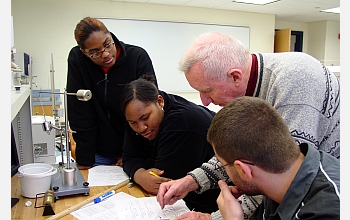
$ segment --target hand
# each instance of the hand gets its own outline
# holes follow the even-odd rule
[[[225,219],[235,220],[238,219],[244,219],[244,215],[243,210],[241,206],[241,202],[236,199],[241,195],[242,195],[242,192],[237,189],[236,187],[232,186],[228,186],[225,181],[221,180],[220,179],[218,183],[221,190],[221,192],[218,197],[217,199],[217,203],[221,214],[224,220]]]
[[[79,165],[76,161],[76,165],[79,170],[86,170],[91,168],[93,166],[85,166]]]
[[[118,157],[117,160],[116,166],[123,166],[122,159],[122,157]]]
[[[212,219],[210,214],[206,213],[204,213],[191,211],[181,215],[174,220],[210,220]]]
[[[157,195],[157,200],[161,207],[163,209],[165,205],[171,205],[175,203],[177,201],[184,198],[188,193],[195,190],[199,188],[199,186],[195,180],[189,175],[177,180],[174,180],[164,183],[161,184]]]
[[[155,195],[157,194],[161,183],[170,181],[171,179],[163,177],[160,176],[164,174],[164,171],[158,170],[160,169],[153,168],[146,170],[142,168],[140,168],[135,172],[134,177],[135,182],[137,183],[145,190],[149,193]],[[149,173],[151,171],[152,171],[158,175],[160,177],[154,176]]]

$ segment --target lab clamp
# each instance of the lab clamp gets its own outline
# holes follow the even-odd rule
[[[60,94],[64,94],[64,115],[65,127],[57,126],[53,124],[49,121],[44,120],[42,125],[43,131],[49,134],[52,129],[58,130],[60,133],[60,146],[61,152],[62,162],[57,165],[58,172],[52,176],[51,183],[51,187],[56,199],[60,196],[70,195],[75,194],[80,194],[82,193],[86,195],[90,192],[89,184],[84,179],[78,168],[77,168],[75,164],[71,164],[69,142],[69,132],[67,104],[67,95],[76,95],[77,99],[83,101],[87,101],[91,99],[92,95],[91,90],[78,90],[77,93],[67,93],[66,88],[64,93],[56,92],[38,92],[41,93]],[[67,164],[64,163],[63,148],[63,136],[65,136],[66,146],[66,150]]]

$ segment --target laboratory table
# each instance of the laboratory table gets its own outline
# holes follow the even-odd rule
[[[35,208],[35,198],[33,199],[26,198],[21,195],[20,179],[16,175],[11,178],[11,198],[19,198],[19,202],[11,209],[11,220],[17,219],[26,220],[24,219],[33,220],[38,220],[47,219],[53,216],[52,215],[44,216],[43,215],[44,208]],[[99,194],[114,186],[94,186],[90,187],[90,191],[88,195],[81,194],[64,196],[57,199],[52,208],[56,215],[61,212],[77,204],[82,202],[90,197],[95,197],[95,195]],[[139,186],[136,184],[128,184],[115,191],[118,192],[123,192],[138,198],[149,196],[153,196],[146,192]],[[59,219],[68,220],[72,220],[76,219],[73,215],[69,214]],[[80,170],[81,173],[86,181],[88,177],[88,170]],[[37,199],[37,206],[42,206],[43,197]],[[25,202],[30,201],[32,202],[31,206],[26,207]]]

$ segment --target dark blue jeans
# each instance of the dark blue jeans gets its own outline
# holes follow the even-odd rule
[[[106,157],[96,154],[95,157],[95,164],[92,165],[94,166],[103,165],[107,165],[116,164],[117,162],[117,160],[113,158],[110,158]]]

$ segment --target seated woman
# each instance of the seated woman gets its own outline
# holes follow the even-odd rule
[[[197,105],[179,96],[170,94],[158,90],[154,83],[154,78],[149,75],[145,75],[140,78],[129,83],[124,88],[121,99],[121,109],[124,113],[128,123],[126,130],[122,154],[124,171],[128,174],[131,179],[145,189],[149,193],[156,195],[160,184],[171,179],[178,179],[185,176],[188,172],[198,167],[204,162],[208,161],[214,154],[213,149],[206,139],[207,131],[215,113],[203,106]],[[220,192],[220,188],[200,194],[193,192],[188,193],[184,200],[189,208],[208,213],[219,210],[216,201]],[[160,176],[154,176],[149,173],[151,170]]]

